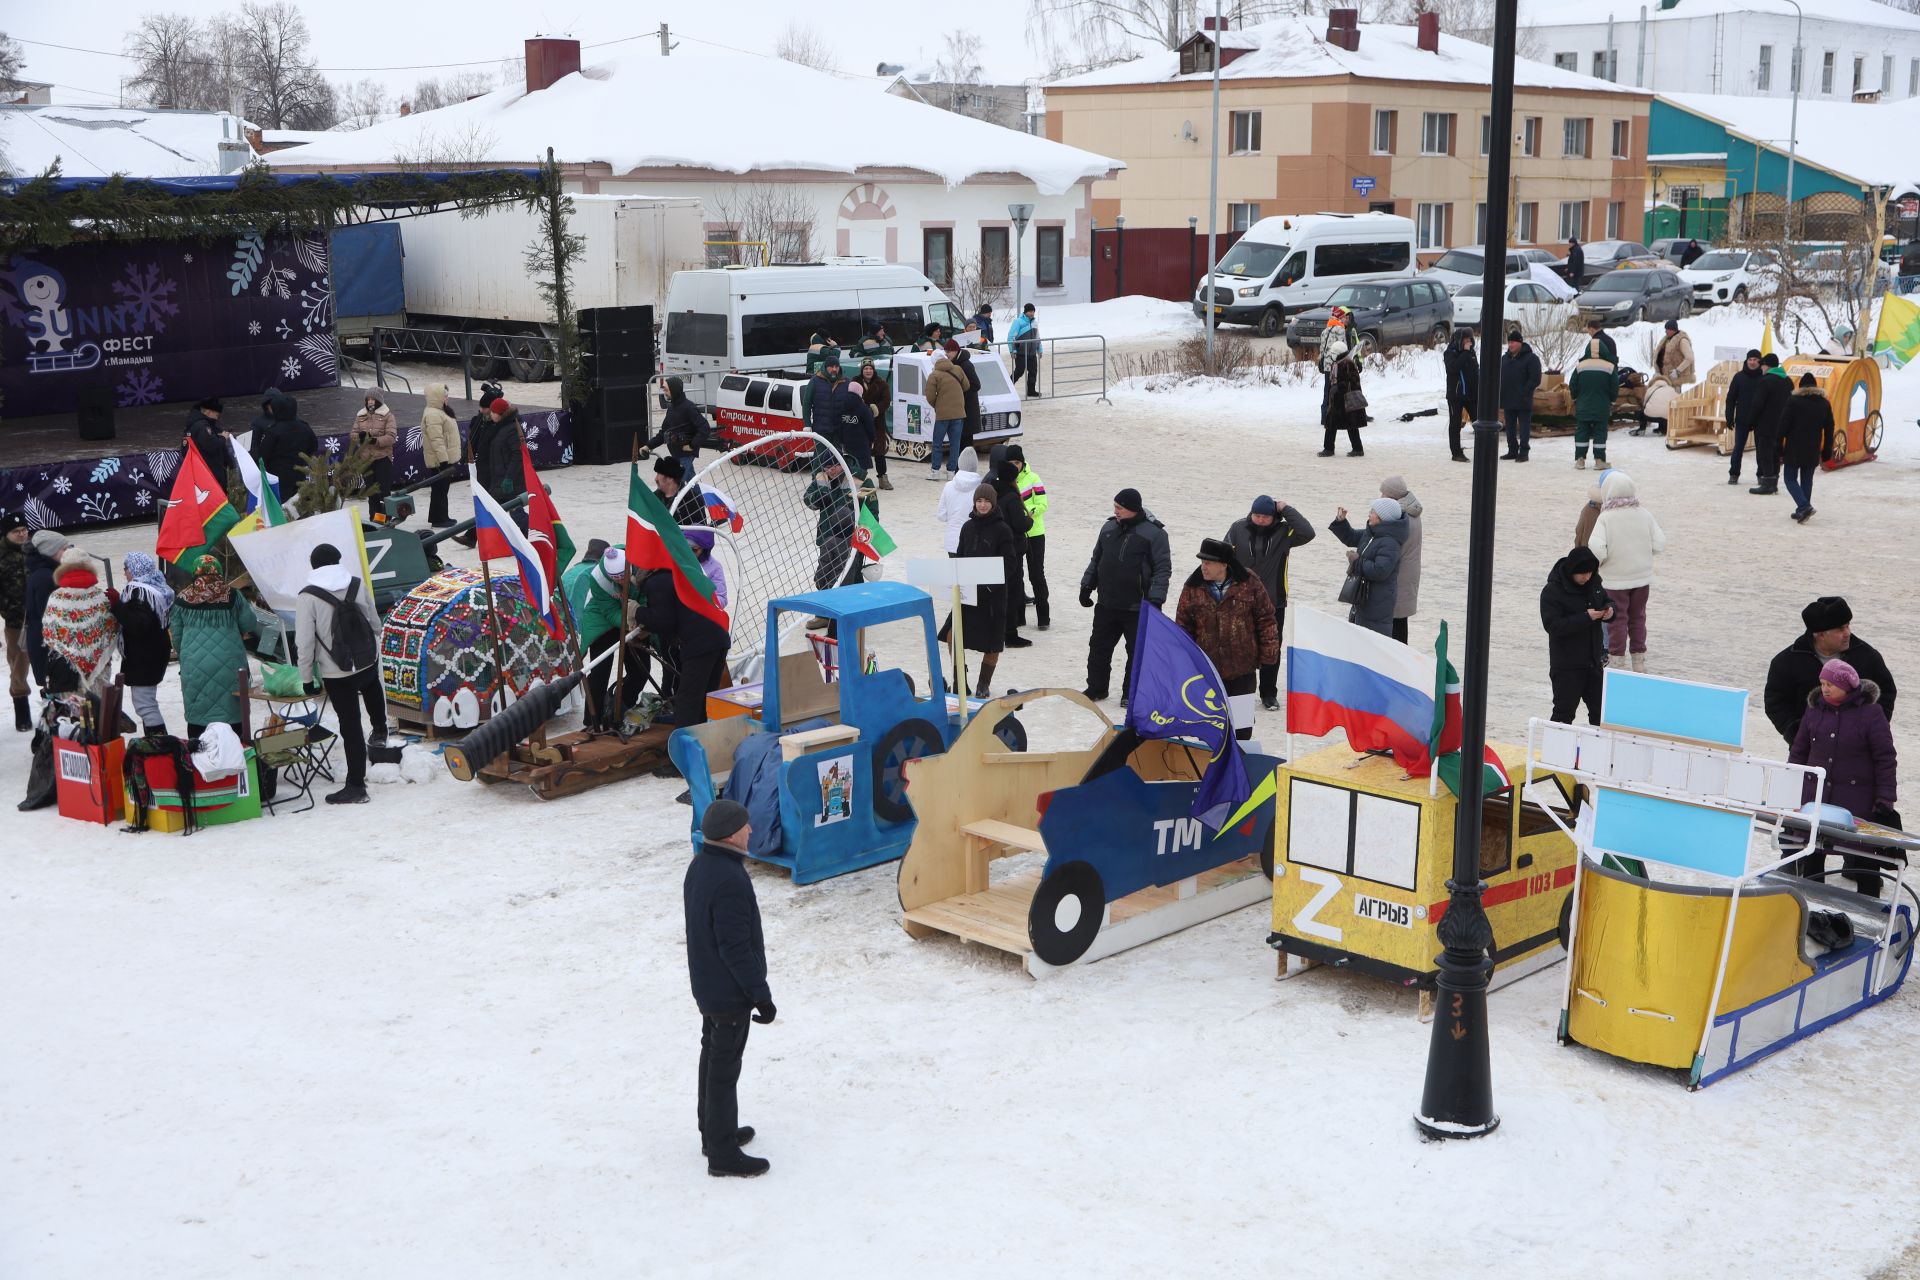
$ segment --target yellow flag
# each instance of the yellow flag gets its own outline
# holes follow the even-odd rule
[[[1887,293],[1882,301],[1872,351],[1876,356],[1885,353],[1888,364],[1895,369],[1902,368],[1920,354],[1920,307],[1910,298]]]
[[[1759,349],[1763,357],[1774,352],[1773,337],[1770,318],[1765,324]]]

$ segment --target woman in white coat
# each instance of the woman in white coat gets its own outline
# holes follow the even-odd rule
[[[945,524],[945,549],[950,557],[958,553],[960,535],[972,513],[974,491],[981,482],[976,451],[969,447],[961,450],[956,464],[958,469],[944,487],[936,509],[936,515]]]
[[[1617,468],[1607,473],[1601,484],[1601,509],[1587,544],[1600,562],[1600,573],[1615,611],[1608,625],[1608,652],[1613,663],[1627,655],[1634,671],[1646,671],[1646,613],[1655,556],[1665,550],[1666,536],[1653,514],[1640,504],[1631,476]]]

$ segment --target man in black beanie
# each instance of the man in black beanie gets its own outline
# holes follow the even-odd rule
[[[1802,609],[1803,634],[1774,657],[1770,664],[1764,691],[1764,709],[1770,721],[1789,745],[1793,743],[1813,690],[1819,686],[1821,667],[1829,660],[1838,657],[1853,667],[1863,681],[1872,680],[1880,687],[1879,706],[1891,721],[1896,693],[1895,681],[1879,651],[1851,631],[1852,612],[1844,597],[1820,597]]]
[[[1103,526],[1081,581],[1080,604],[1095,611],[1089,645],[1086,696],[1097,701],[1109,697],[1113,648],[1124,638],[1127,655],[1125,681],[1119,702],[1125,707],[1133,668],[1133,642],[1141,601],[1163,607],[1171,579],[1170,547],[1164,528],[1144,507],[1139,490],[1129,487],[1114,495],[1113,515]]]
[[[687,960],[693,995],[702,1015],[697,1116],[709,1174],[716,1177],[756,1177],[768,1171],[771,1162],[744,1154],[741,1148],[753,1139],[754,1129],[738,1125],[737,1086],[750,1022],[773,1023],[776,1013],[767,980],[765,950],[756,896],[743,860],[753,834],[746,808],[733,800],[717,799],[707,808],[683,887]]]

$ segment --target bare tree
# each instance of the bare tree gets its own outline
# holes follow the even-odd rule
[[[461,103],[489,92],[500,86],[495,77],[482,70],[467,70],[450,76],[444,79],[426,78],[417,83],[408,102],[413,113]]]
[[[1200,26],[1202,7],[1197,0],[1028,0],[1028,43],[1056,72],[1070,68],[1098,67],[1133,57],[1141,47],[1175,49]],[[1287,13],[1308,12],[1312,6],[1292,0],[1238,0],[1222,8],[1232,27],[1239,27]],[[1210,4],[1203,9],[1208,17],[1212,12]]]
[[[936,81],[945,84],[979,84],[982,79],[982,68],[980,62],[981,38],[969,31],[955,30],[946,35],[942,50],[934,65],[933,76]]]
[[[773,53],[778,58],[825,72],[838,71],[838,64],[826,39],[813,26],[790,20],[776,40]]]
[[[326,129],[339,118],[333,87],[318,70],[310,53],[310,34],[300,10],[287,0],[259,4],[249,0],[230,24],[235,34],[235,67],[248,116],[268,128]]]
[[[493,159],[498,136],[475,120],[462,126],[443,130],[431,127],[422,129],[410,144],[395,150],[392,159],[394,164],[406,170],[431,170],[464,165],[478,165]]]
[[[226,79],[222,68],[208,65],[208,29],[196,19],[183,14],[152,13],[143,15],[135,29],[127,34],[123,46],[127,57],[135,63],[136,71],[124,84],[143,104],[159,108],[224,109],[230,105],[223,91]]]
[[[354,129],[367,128],[392,109],[387,89],[380,81],[369,77],[337,88],[341,127]]]
[[[1011,299],[1010,264],[1004,257],[995,263],[976,252],[968,251],[957,256],[952,267],[952,282],[947,292],[959,305],[965,314],[974,314],[984,305],[1000,306]]]
[[[801,188],[791,184],[767,182],[742,182],[723,185],[705,202],[711,221],[732,229],[729,239],[766,245],[761,263],[806,261],[814,251],[818,212]],[[726,261],[739,262],[742,256],[737,252],[725,256]]]

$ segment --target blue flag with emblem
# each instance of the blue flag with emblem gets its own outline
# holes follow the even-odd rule
[[[1127,728],[1144,739],[1186,739],[1200,743],[1211,754],[1189,815],[1217,832],[1251,791],[1243,758],[1234,735],[1225,683],[1206,654],[1179,625],[1150,604],[1142,602],[1132,653],[1133,669],[1128,691]]]

